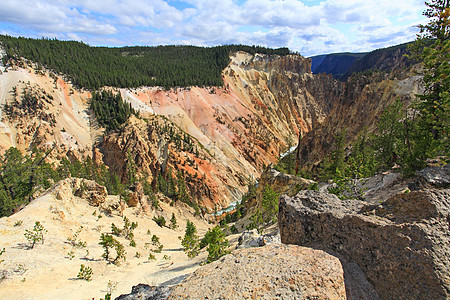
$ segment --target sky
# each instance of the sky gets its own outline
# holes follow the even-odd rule
[[[414,40],[418,30],[416,25],[426,23],[426,18],[421,14],[425,9],[424,0],[132,0],[2,0],[0,7],[0,34],[38,38],[42,37],[81,41],[92,46],[132,46],[181,45],[213,46],[228,44],[258,45],[275,48],[286,47],[307,57],[314,55],[341,52],[365,52]]]

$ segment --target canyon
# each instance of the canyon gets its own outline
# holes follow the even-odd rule
[[[152,183],[161,171],[166,173],[168,164],[171,170],[183,170],[183,176],[189,187],[189,193],[206,212],[224,208],[241,198],[250,180],[255,180],[269,164],[276,163],[281,154],[298,143],[299,135],[307,136],[302,142],[301,163],[305,165],[316,164],[329,148],[333,136],[344,127],[350,128],[350,137],[355,135],[364,127],[371,127],[387,105],[400,97],[404,103],[410,101],[419,90],[419,78],[411,68],[401,69],[394,75],[361,76],[352,81],[343,82],[333,79],[331,75],[312,74],[310,60],[297,55],[282,56],[237,52],[230,56],[230,64],[222,71],[224,87],[196,87],[164,89],[157,87],[150,87],[113,89],[121,93],[123,99],[137,110],[144,121],[132,120],[125,125],[126,129],[119,133],[104,133],[89,108],[90,92],[75,88],[61,76],[48,71],[36,70],[31,62],[4,67],[0,79],[0,104],[8,103],[10,108],[6,114],[3,108],[0,138],[0,148],[3,152],[13,145],[24,152],[34,146],[46,149],[55,148],[51,155],[56,163],[63,156],[80,158],[90,156],[112,168],[122,178],[126,177],[126,153],[130,152],[140,174],[148,176],[148,181]],[[190,152],[180,148],[161,130],[170,126],[181,135],[185,133],[192,144]],[[20,97],[27,93],[37,99],[35,112],[31,114],[21,111]],[[205,188],[197,189],[198,177],[207,183]],[[306,135],[314,129],[314,134]]]
[[[448,240],[444,230],[447,225],[448,190],[410,191],[413,181],[405,183],[397,174],[383,174],[369,180],[374,185],[368,191],[370,203],[354,200],[343,201],[322,191],[305,191],[318,183],[314,181],[281,173],[271,168],[285,152],[298,144],[297,167],[312,170],[329,154],[334,136],[346,128],[349,143],[365,128],[372,130],[385,108],[398,99],[404,104],[410,103],[421,90],[420,64],[406,64],[398,50],[393,56],[379,55],[373,67],[382,66],[379,71],[354,74],[346,81],[338,81],[329,74],[312,74],[310,60],[295,54],[283,55],[251,54],[240,51],[230,54],[230,62],[222,72],[223,87],[197,86],[167,89],[161,87],[105,88],[116,92],[139,113],[130,117],[118,130],[108,131],[101,127],[90,108],[91,92],[73,86],[66,77],[23,60],[1,67],[0,82],[0,149],[2,153],[12,146],[25,153],[36,147],[50,151],[47,159],[56,166],[65,158],[72,162],[91,156],[95,164],[104,165],[124,182],[137,177],[152,188],[159,207],[155,207],[139,184],[133,185],[125,202],[120,195],[107,195],[106,188],[86,179],[70,178],[54,183],[51,189],[38,191],[34,200],[11,216],[0,219],[1,246],[5,248],[0,294],[17,299],[40,298],[103,298],[108,281],[117,281],[114,295],[123,294],[122,300],[131,289],[138,294],[144,290],[166,294],[173,287],[170,297],[178,299],[185,297],[269,298],[297,296],[330,299],[361,298],[368,299],[389,298],[389,292],[403,298],[402,290],[388,285],[396,277],[389,272],[389,266],[395,264],[407,276],[421,273],[405,262],[405,255],[411,253],[424,263],[417,268],[437,268],[437,272],[424,273],[420,279],[433,287],[432,296],[442,298],[448,295],[448,268],[440,260],[440,253],[447,257],[447,249],[439,246]],[[252,183],[259,192],[268,184],[281,194],[279,220],[273,229],[284,244],[266,245],[266,239],[260,238],[259,249],[240,249],[203,268],[206,250],[192,260],[183,253],[181,241],[186,221],[193,221],[201,237],[220,220],[213,214],[241,200]],[[119,267],[103,260],[99,239],[112,225],[125,223],[123,216],[138,223],[135,247],[126,245],[125,261]],[[23,234],[40,220],[48,232],[45,242],[33,248],[26,244]],[[181,202],[157,192],[162,177],[175,181]],[[85,251],[71,252],[70,238],[77,230],[87,244]],[[80,264],[87,264],[94,269],[93,281],[75,279]],[[159,236],[164,247],[154,260],[150,258],[151,234]],[[168,221],[172,214],[177,217],[178,228],[161,227],[155,219],[163,217]],[[412,242],[400,248],[393,244],[412,240],[418,236],[422,244],[411,250]],[[234,224],[242,234],[250,220],[248,215]],[[262,205],[256,199],[245,204],[248,212],[253,212]],[[230,234],[230,249],[236,247],[240,234]],[[429,246],[430,236],[438,232],[437,244]],[[407,203],[414,203],[427,210],[420,211]],[[384,196],[383,189],[400,194]],[[411,296],[424,291],[410,288]],[[441,172],[448,177],[448,167]],[[422,254],[430,249],[432,255]]]

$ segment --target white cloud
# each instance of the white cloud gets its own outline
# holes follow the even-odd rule
[[[177,10],[177,3],[169,0],[74,0],[50,0],[24,1],[4,0],[0,12],[0,31],[12,33],[24,32],[31,36],[42,35],[67,39],[81,39],[95,45],[178,44],[213,45],[229,43],[257,44],[274,47],[287,46],[306,55],[330,52],[367,50],[413,39],[415,31],[410,26],[424,19],[421,15],[424,5],[422,0],[324,0],[315,5],[309,0],[250,0],[243,1],[229,0],[183,0],[189,4]]]

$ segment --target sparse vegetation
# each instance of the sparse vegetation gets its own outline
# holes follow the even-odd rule
[[[130,246],[135,247],[136,243],[134,239],[134,229],[137,228],[138,224],[137,222],[130,222],[130,221],[125,215],[123,218],[124,224],[123,229],[118,228],[113,222],[111,225],[111,230],[112,234],[118,237],[121,236],[130,241]]]
[[[125,260],[125,256],[126,252],[124,246],[111,235],[109,234],[102,233],[100,239],[99,245],[100,245],[104,248],[104,252],[102,255],[103,258],[108,261],[114,264],[119,264],[121,260]],[[112,248],[116,251],[116,256],[115,258],[111,260],[110,252]]]
[[[163,248],[163,246],[161,242],[160,243],[160,238],[155,235],[153,235],[151,240],[151,244],[154,246],[156,246],[156,249],[152,249],[153,252],[157,253],[161,253]]]
[[[176,229],[178,225],[177,224],[177,220],[174,213],[173,212],[170,220],[170,228],[172,229]]]
[[[39,221],[36,221],[34,226],[32,230],[26,230],[25,234],[24,235],[27,240],[31,243],[30,248],[31,249],[33,249],[36,244],[36,243],[40,242],[44,243],[44,236],[47,232],[47,231]]]
[[[87,281],[91,281],[92,279],[93,271],[91,267],[81,264],[79,272],[77,276],[78,279],[86,280]]]
[[[111,300],[112,298],[112,294],[117,288],[118,283],[117,281],[113,281],[109,280],[107,286],[107,293],[105,295],[104,299],[100,299],[103,300]]]
[[[0,256],[4,254],[5,253],[5,249],[4,247],[1,251],[0,249]],[[5,260],[1,259],[0,259],[0,264]]]
[[[68,238],[67,241],[73,248],[76,248],[81,249],[86,247],[87,245],[87,243],[86,242],[79,239],[78,237],[81,232],[81,231],[83,228],[83,226],[79,226],[81,227],[73,234],[73,236]]]
[[[153,221],[155,221],[158,225],[158,226],[162,227],[166,225],[166,221],[164,217],[162,216],[155,216],[153,217]]]

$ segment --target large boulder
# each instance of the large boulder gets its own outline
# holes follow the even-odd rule
[[[169,299],[346,299],[342,265],[337,258],[319,250],[292,245],[273,244],[258,248],[253,248],[238,250],[218,260],[199,269],[171,291]]]
[[[316,247],[337,255],[343,261],[357,264],[362,270],[368,280],[382,299],[448,299],[450,295],[450,235],[449,231],[450,209],[450,190],[431,189],[397,195],[377,205],[369,205],[361,201],[353,200],[341,200],[333,195],[316,191],[301,191],[295,197],[281,196],[278,217],[282,243]]]

